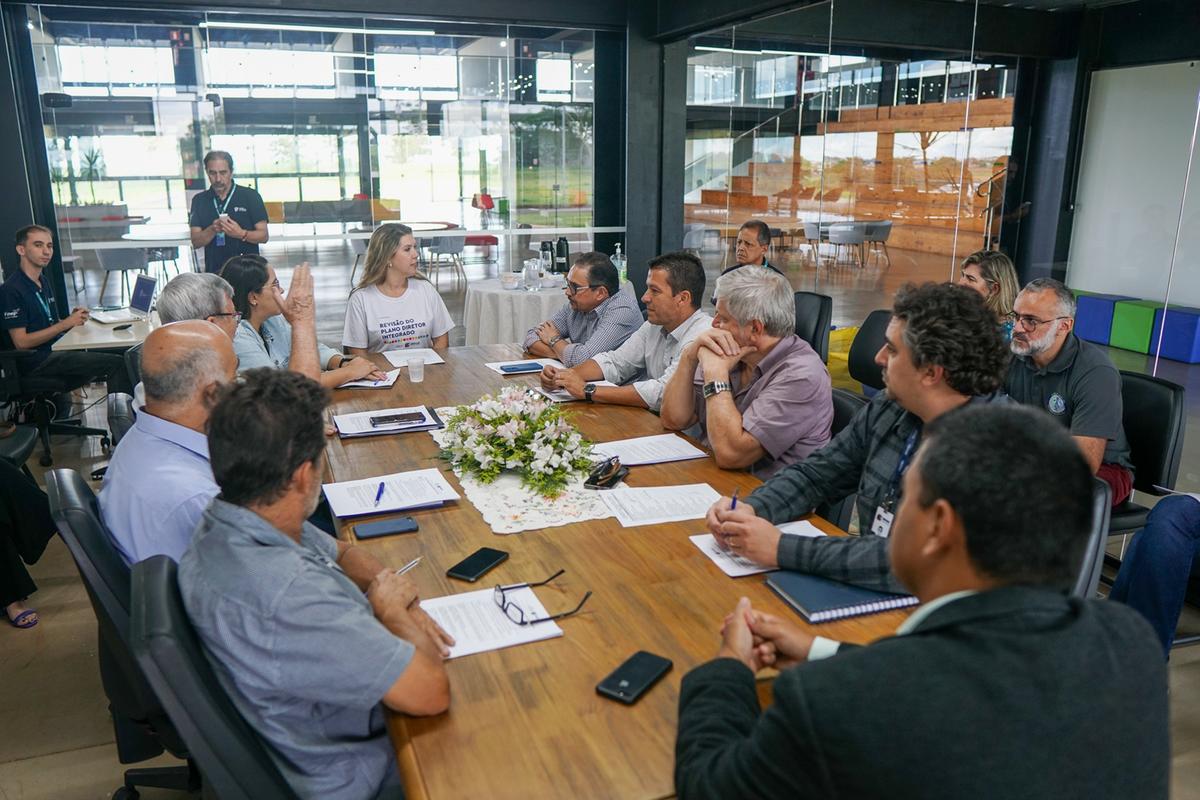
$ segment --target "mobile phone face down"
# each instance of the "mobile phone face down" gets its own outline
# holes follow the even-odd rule
[[[543,369],[542,364],[535,362],[523,362],[521,363],[507,364],[499,367],[501,371],[507,374],[515,374],[535,372],[539,372]]]
[[[367,539],[390,535],[414,532],[418,530],[418,525],[412,517],[406,516],[367,523],[361,523],[355,526],[355,536],[359,539]]]
[[[633,704],[664,675],[672,668],[673,664],[670,660],[645,651],[638,651],[596,686],[597,693],[608,698],[627,704]]]
[[[485,547],[479,549],[463,560],[449,569],[446,574],[450,577],[470,582],[474,582],[509,557],[507,552]]]
[[[425,416],[418,412],[409,412],[409,413],[386,415],[375,417],[371,417],[369,420],[372,427],[378,427],[384,425],[403,424],[419,422],[424,420]]]

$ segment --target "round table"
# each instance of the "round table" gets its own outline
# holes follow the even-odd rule
[[[498,279],[488,279],[469,283],[467,287],[464,313],[465,341],[467,345],[521,343],[527,331],[543,321],[547,320],[567,302],[563,288],[548,288],[533,292],[517,289],[504,289]]]

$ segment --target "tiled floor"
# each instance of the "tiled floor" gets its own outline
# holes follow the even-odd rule
[[[55,538],[40,562],[31,569],[40,590],[32,599],[44,621],[34,629],[22,632],[0,624],[0,800],[90,800],[109,797],[119,784],[123,767],[118,764],[96,662],[95,619],[64,544]],[[810,267],[788,268],[794,286],[833,295],[835,304],[834,325],[854,325],[872,309],[887,306],[895,289],[906,280],[938,280],[949,276],[947,260],[893,251],[891,269],[842,267],[818,272]],[[1200,646],[1175,650],[1170,665],[1173,763],[1172,797],[1200,799]],[[287,253],[287,263],[312,262],[316,276],[319,330],[323,340],[335,345],[339,341],[352,254],[345,247],[334,246]],[[105,460],[96,443],[61,438],[55,442],[56,465],[88,471]],[[1200,398],[1200,370],[1164,361],[1158,374],[1189,386],[1191,398]],[[1200,439],[1186,449],[1179,487],[1200,491]],[[462,287],[452,289],[444,284],[443,295],[454,318],[461,320],[465,293]],[[1127,369],[1145,369],[1147,358],[1113,350],[1118,365]],[[1187,609],[1181,628],[1200,631],[1200,611]],[[468,265],[467,272],[472,280],[494,272],[495,266]],[[711,278],[720,270],[719,256],[705,254]],[[1200,413],[1200,401],[1193,400],[1188,419],[1194,426]],[[147,789],[143,798],[168,798],[177,794]],[[100,406],[87,412],[92,423],[102,423]],[[452,344],[463,343],[461,326],[452,333]],[[791,259],[777,257],[773,262],[784,268]],[[286,284],[287,270],[279,269]]]

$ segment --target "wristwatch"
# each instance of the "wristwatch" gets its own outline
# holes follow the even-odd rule
[[[702,392],[704,399],[708,399],[720,393],[733,390],[729,382],[722,381],[713,381],[703,385]]]
[[[564,338],[562,335],[556,335],[550,339],[547,343],[548,346],[552,347]]]
[[[590,403],[594,401],[594,394],[597,387],[595,383],[586,383],[584,387],[584,400]]]

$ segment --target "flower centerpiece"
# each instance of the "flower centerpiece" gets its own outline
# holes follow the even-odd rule
[[[447,419],[441,453],[454,467],[484,483],[491,483],[506,469],[519,471],[524,485],[546,497],[555,497],[563,491],[574,474],[591,469],[591,445],[569,421],[560,406],[532,391],[519,387],[509,387],[494,395],[486,395],[473,404],[457,407]]]

